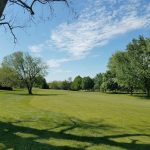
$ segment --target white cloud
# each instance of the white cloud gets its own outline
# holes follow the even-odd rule
[[[39,44],[35,45],[29,46],[29,50],[33,53],[39,53],[43,51],[44,49],[44,44]]]
[[[30,46],[29,49],[32,53],[36,55],[40,55],[46,47],[47,50],[57,49],[60,51],[64,51],[68,54],[66,58],[56,59],[50,59],[46,62],[50,68],[58,68],[63,64],[67,62],[76,60],[81,59],[85,57],[89,54],[92,49],[98,46],[102,46],[106,44],[112,39],[119,35],[133,30],[142,28],[150,25],[150,1],[144,0],[125,0],[127,1],[121,0],[87,0],[87,6],[81,12],[81,14],[78,19],[73,22],[69,24],[65,23],[59,25],[52,31],[50,39],[47,40],[40,44]],[[97,57],[96,55],[92,57]]]
[[[72,57],[77,58],[83,58],[88,54],[89,54],[92,49],[97,46],[101,46],[107,43],[111,39],[118,35],[123,34],[129,31],[142,28],[150,25],[150,3],[146,0],[125,0],[127,1],[121,0],[97,0],[93,1],[93,0],[89,0],[88,7],[83,10],[77,21],[74,22],[69,24],[65,23],[64,23],[60,25],[53,31],[51,35],[51,39],[56,47],[61,50],[68,52]]]
[[[63,58],[65,59],[51,59],[47,61],[47,66],[48,64],[49,68],[56,68],[60,67],[63,63],[70,61],[70,59],[69,59]]]

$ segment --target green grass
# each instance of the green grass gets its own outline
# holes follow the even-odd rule
[[[132,150],[150,150],[150,99],[145,99],[141,97],[132,96],[120,94],[112,95],[114,94],[104,94],[96,92],[73,92],[67,91],[45,90],[34,89],[35,95],[31,96],[26,95],[26,91],[22,90],[10,91],[0,91],[0,149],[17,150],[93,150],[123,150],[127,149]]]

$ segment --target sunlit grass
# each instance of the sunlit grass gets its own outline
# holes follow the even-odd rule
[[[146,150],[150,149],[150,100],[142,97],[132,96],[120,94],[112,95],[114,94],[106,94],[95,92],[75,92],[67,91],[45,90],[34,89],[35,95],[31,96],[27,95],[25,90],[7,91],[0,91],[0,149],[27,150],[50,150],[48,149],[57,150],[69,150],[73,149],[77,150],[81,150],[85,149],[90,150],[103,150],[107,149],[118,150],[129,149]]]

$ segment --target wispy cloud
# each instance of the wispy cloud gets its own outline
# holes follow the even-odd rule
[[[39,53],[43,51],[44,49],[44,44],[39,44],[35,45],[29,46],[29,50],[33,53]]]
[[[108,43],[112,39],[119,35],[133,30],[142,28],[150,25],[150,1],[146,0],[94,0],[96,1],[91,0],[87,0],[87,5],[81,12],[81,14],[78,19],[71,23],[70,24],[66,23],[61,24],[54,29],[51,33],[50,39],[45,41],[42,43],[37,45],[33,45],[29,47],[30,51],[37,54],[41,53],[45,47],[51,49],[53,48],[60,51],[64,51],[68,54],[66,58],[56,59],[50,59],[46,62],[50,68],[58,68],[63,64],[67,62],[76,60],[84,58],[89,54],[92,49],[98,46],[102,46]],[[97,57],[96,55],[92,57]]]
[[[94,0],[88,0],[88,6],[82,11],[80,16],[79,16],[78,20],[70,24],[64,23],[60,25],[53,31],[51,35],[51,39],[56,47],[67,52],[73,56],[77,58],[82,58],[86,56],[93,48],[97,46],[101,46],[107,43],[111,39],[120,34],[126,33],[126,32],[144,27],[149,26],[150,24],[150,3],[146,0],[125,0],[127,1],[121,0],[98,0],[92,1]]]
[[[51,68],[56,68],[60,67],[63,63],[70,61],[70,59],[63,58],[65,59],[50,59],[47,61],[47,65]]]

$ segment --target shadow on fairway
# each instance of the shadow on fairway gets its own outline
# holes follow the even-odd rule
[[[135,94],[137,95],[133,95],[133,96],[143,100],[150,100],[150,97],[143,95],[145,94],[142,95],[138,94],[140,95]]]
[[[150,144],[141,144],[137,143],[136,144],[137,140],[133,140],[132,139],[130,143],[122,142],[118,142],[114,141],[115,139],[120,138],[124,138],[128,137],[132,138],[133,137],[146,136],[150,136],[150,135],[144,134],[127,134],[113,135],[96,137],[88,136],[82,136],[68,133],[67,131],[71,131],[72,129],[79,128],[83,128],[85,129],[90,128],[90,125],[87,123],[84,124],[83,121],[81,124],[77,123],[74,121],[71,126],[66,125],[67,127],[59,132],[52,131],[46,130],[41,130],[33,128],[28,127],[18,126],[12,123],[6,122],[0,122],[0,143],[1,143],[6,147],[3,149],[11,149],[11,148],[15,150],[83,150],[89,146],[84,147],[80,147],[62,146],[58,146],[44,143],[40,143],[39,140],[52,138],[58,140],[72,140],[74,141],[90,143],[91,146],[100,144],[118,147],[123,148],[130,150],[146,150],[150,149]],[[18,133],[26,134],[30,134],[35,135],[32,137],[22,137],[17,134]],[[104,129],[111,128],[110,126],[100,125],[97,126],[101,129]],[[61,125],[57,127],[59,128],[60,126],[64,126],[62,125]]]
[[[66,95],[64,94],[38,94],[34,93],[36,94],[33,93],[32,95],[30,95],[27,93],[23,93],[11,92],[7,92],[7,94],[8,94],[12,95],[10,94],[14,95],[27,96],[55,96]]]

